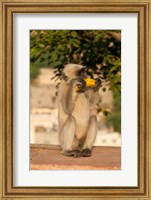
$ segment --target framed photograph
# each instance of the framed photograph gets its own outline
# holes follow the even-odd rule
[[[151,29],[150,14],[151,1],[111,1],[105,2],[101,0],[95,1],[52,1],[33,1],[1,0],[1,15],[0,36],[1,40],[0,63],[0,84],[1,96],[0,107],[1,111],[0,118],[1,127],[0,142],[1,157],[0,162],[0,177],[2,181],[0,188],[0,199],[86,199],[151,199],[150,183],[151,179],[150,173],[151,169],[150,164],[151,160],[150,151],[151,142],[149,121],[150,117],[150,66],[151,60],[150,53],[150,33]]]
[[[114,170],[121,169],[121,106],[121,30],[66,30],[53,30],[48,29],[44,30],[30,30],[30,144],[30,170],[44,169],[51,170],[55,169],[60,170],[76,169],[103,170],[103,169]],[[75,87],[72,83],[76,79],[84,83],[82,90],[77,83]],[[74,107],[70,114],[74,118],[75,122],[71,121],[68,111],[70,105]],[[44,19],[49,21],[51,16],[56,21],[56,15],[48,15]],[[74,134],[77,139],[69,140]],[[90,120],[96,117],[98,119],[93,122]],[[109,159],[102,160],[108,155]],[[68,15],[70,19],[73,15]],[[70,123],[72,128],[68,128]],[[108,116],[111,111],[112,115]],[[93,127],[97,126],[97,130]],[[103,54],[106,50],[106,55]],[[76,128],[73,127],[76,123]]]

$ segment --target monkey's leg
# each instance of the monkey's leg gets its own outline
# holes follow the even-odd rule
[[[60,146],[61,144],[62,151],[61,153],[67,156],[69,156],[80,157],[81,153],[79,150],[73,150],[73,148],[72,148],[75,135],[76,126],[74,117],[70,115],[69,115],[60,134]]]
[[[90,117],[90,119],[87,135],[86,140],[83,148],[82,155],[84,157],[90,157],[92,153],[92,150],[91,150],[93,146],[96,136],[97,132],[97,119],[95,115],[94,115]]]
[[[63,152],[67,151],[71,151],[72,149],[72,145],[75,133],[75,120],[73,116],[69,115],[63,127],[63,128],[60,133],[60,144]]]

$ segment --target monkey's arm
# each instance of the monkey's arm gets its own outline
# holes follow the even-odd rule
[[[78,83],[80,85],[81,83],[76,79],[72,79],[69,84],[69,86],[66,86],[66,89],[62,90],[62,94],[60,100],[61,98],[62,105],[64,110],[67,114],[71,114],[74,108],[76,99],[77,93],[75,89],[75,87]]]
[[[75,87],[76,84],[74,80],[71,80],[70,84],[69,82],[69,87],[67,92],[66,101],[66,105],[65,105],[67,113],[70,114],[71,114],[74,108],[75,104],[75,102],[77,94],[75,88]]]
[[[90,109],[94,108],[94,107],[99,100],[99,89],[101,86],[101,80],[99,78],[95,79],[96,81],[96,87],[90,89],[86,91],[86,96],[89,101]]]
[[[99,99],[99,95],[98,91],[91,90],[87,90],[86,93],[85,93],[88,100],[89,101],[90,109],[93,109],[98,101]]]

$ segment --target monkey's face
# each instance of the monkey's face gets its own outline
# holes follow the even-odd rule
[[[86,67],[83,67],[83,68],[77,71],[76,74],[77,78],[84,79],[86,79],[88,76],[86,72]]]
[[[86,67],[82,66],[83,65],[73,64],[69,64],[65,66],[63,70],[62,75],[63,80],[67,81],[66,82],[70,81],[70,80],[75,78],[80,79],[85,79],[87,78]]]

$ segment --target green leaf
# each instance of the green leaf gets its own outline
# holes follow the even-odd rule
[[[70,41],[73,46],[78,48],[80,43],[79,42],[77,39],[71,39]]]
[[[71,35],[72,37],[76,37],[77,36],[77,32],[73,31],[72,30]]]
[[[102,88],[102,91],[105,92],[106,90],[106,88]]]
[[[103,114],[107,117],[108,116],[110,112],[106,111],[108,110],[103,110]]]
[[[40,43],[37,45],[41,48],[44,48],[46,46],[44,44]]]

